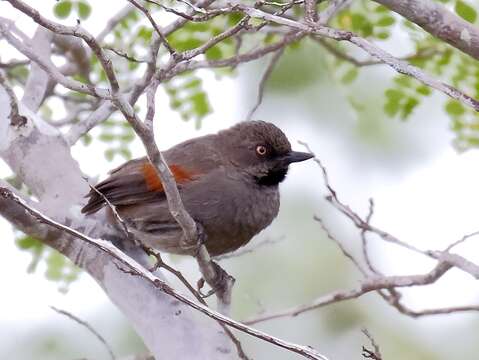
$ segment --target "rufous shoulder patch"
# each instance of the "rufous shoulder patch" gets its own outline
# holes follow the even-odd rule
[[[159,177],[156,172],[155,168],[148,162],[143,164],[142,171],[148,190],[153,191],[164,191],[163,186]],[[168,166],[169,167],[178,185],[179,184],[184,183],[193,180],[194,174],[186,170],[178,165],[173,164]]]

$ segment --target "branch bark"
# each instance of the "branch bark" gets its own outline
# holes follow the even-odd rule
[[[153,284],[146,282],[140,278],[129,275],[119,269],[111,256],[75,237],[67,236],[40,223],[19,205],[3,197],[0,201],[0,214],[22,231],[38,238],[62,253],[88,272],[102,287],[111,300],[119,307],[130,321],[147,346],[157,358],[177,358],[178,354],[193,359],[224,359],[232,353],[225,354],[223,349],[217,349],[217,344],[222,342],[224,334],[218,324],[208,321],[169,296],[158,291]],[[8,119],[10,115],[10,97],[0,84],[0,155],[36,196],[40,200],[35,206],[58,221],[65,221],[84,231],[100,235],[109,233],[110,229],[100,226],[107,221],[100,216],[95,220],[89,221],[80,217],[78,206],[89,189],[77,164],[72,158],[66,143],[49,127],[20,103],[19,108],[20,114],[28,121],[21,127],[10,126]],[[184,339],[194,339],[185,347]]]
[[[410,21],[416,24],[432,35],[446,42],[474,58],[479,61],[479,28],[468,22],[452,12],[439,2],[428,0],[372,0],[385,6],[391,10],[403,16]]]

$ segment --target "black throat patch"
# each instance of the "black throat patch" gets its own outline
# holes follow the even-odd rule
[[[255,179],[257,183],[258,184],[262,186],[275,186],[277,185],[285,179],[288,171],[288,170],[287,166],[286,168],[271,170],[268,173],[268,174],[262,177],[256,177]]]

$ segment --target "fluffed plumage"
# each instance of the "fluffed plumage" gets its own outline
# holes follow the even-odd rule
[[[206,245],[211,255],[215,256],[232,251],[247,243],[253,236],[269,225],[276,216],[279,209],[279,197],[278,184],[285,178],[289,163],[308,159],[312,155],[291,151],[290,144],[283,132],[272,124],[260,121],[244,122],[216,134],[199,137],[181,143],[162,153],[176,180],[185,208],[195,220],[202,225],[207,236]],[[113,170],[109,177],[95,186],[97,191],[93,190],[88,194],[89,200],[82,212],[90,215],[105,206],[104,196],[114,206],[138,239],[147,245],[157,249],[173,253],[194,255],[195,243],[188,247],[180,246],[183,234],[181,229],[169,212],[168,206],[161,182],[154,168],[146,158],[139,158],[128,162]]]

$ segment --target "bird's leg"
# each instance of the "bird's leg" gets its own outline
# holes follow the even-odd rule
[[[196,254],[196,258],[200,268],[203,278],[198,281],[198,292],[203,287],[205,280],[211,288],[210,292],[201,296],[206,297],[214,293],[216,294],[218,301],[218,310],[222,313],[228,315],[231,302],[231,294],[235,279],[231,276],[215,262],[211,258],[205,245],[207,236],[202,225],[197,222],[198,245]]]

